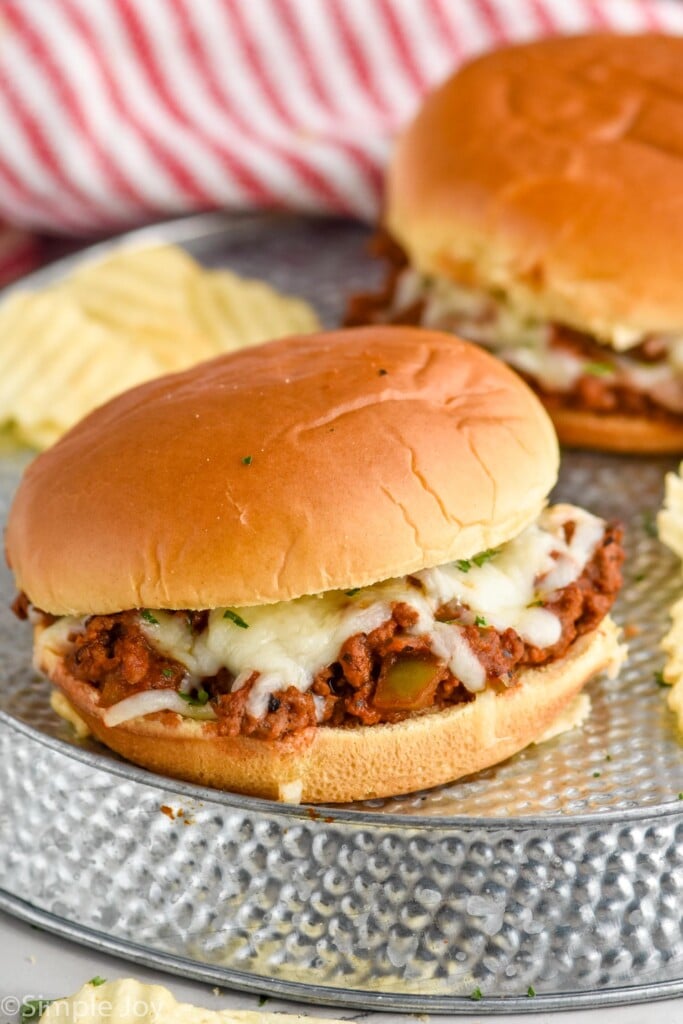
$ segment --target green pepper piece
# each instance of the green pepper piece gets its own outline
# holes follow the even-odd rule
[[[412,711],[428,706],[431,702],[435,685],[442,673],[443,665],[435,659],[422,656],[402,656],[393,661],[382,674],[378,682],[372,704],[380,710],[395,711]]]

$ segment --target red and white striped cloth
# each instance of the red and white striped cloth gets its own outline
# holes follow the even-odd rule
[[[383,169],[394,133],[411,115],[423,94],[471,54],[512,41],[560,32],[660,30],[683,33],[683,0],[143,0],[3,0],[0,10],[0,219],[28,230],[84,235],[114,231],[135,223],[206,208],[291,208],[375,218],[379,207]],[[0,233],[0,276],[25,268],[33,251],[25,233]]]

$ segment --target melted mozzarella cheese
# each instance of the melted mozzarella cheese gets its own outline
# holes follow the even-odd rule
[[[258,719],[267,712],[269,696],[290,686],[307,692],[318,672],[338,660],[344,642],[354,635],[370,633],[390,619],[394,603],[408,604],[416,614],[416,622],[407,632],[428,638],[432,650],[471,692],[481,691],[487,682],[484,666],[468,643],[463,625],[478,622],[502,631],[512,627],[525,642],[542,649],[555,645],[562,635],[561,620],[538,602],[552,600],[556,592],[578,578],[604,534],[604,521],[572,505],[558,505],[545,510],[537,521],[497,551],[418,572],[410,577],[388,580],[352,592],[335,591],[271,605],[212,610],[205,631],[193,632],[185,616],[155,610],[151,617],[140,618],[140,626],[148,639],[161,653],[183,664],[187,670],[184,691],[225,668],[235,677],[233,691],[241,688],[257,673],[246,704],[250,715]],[[43,632],[41,641],[63,646],[74,625],[82,629],[82,620],[61,620]],[[139,695],[107,712],[112,724],[142,704]],[[192,705],[187,705],[172,691],[156,691],[156,700],[163,702],[163,694],[173,693],[173,709],[199,717]],[[444,607],[453,609],[454,622],[443,622]],[[569,542],[565,537],[564,525],[569,522],[575,525]]]
[[[288,684],[303,690],[309,687],[313,677],[319,670],[335,661],[345,640],[354,634],[370,632],[392,617],[390,605],[378,594],[371,599],[358,601],[338,591],[323,595],[304,597],[294,601],[264,606],[239,608],[239,617],[248,624],[248,628],[239,627],[218,608],[211,613],[207,634],[207,644],[216,657],[236,675],[256,670],[264,674],[276,675]]]
[[[513,627],[525,641],[539,647],[550,647],[560,639],[561,624],[557,616],[535,604],[578,577],[604,533],[604,521],[572,506],[564,505],[545,510],[539,520],[485,561],[445,565],[416,573],[412,579],[391,579],[354,592],[335,591],[272,605],[239,608],[235,617],[247,624],[241,627],[221,609],[212,610],[207,629],[188,646],[192,634],[184,634],[182,650],[174,652],[166,632],[164,613],[154,613],[161,625],[141,624],[152,642],[187,665],[225,666],[236,678],[234,689],[243,686],[255,671],[259,674],[248,699],[248,711],[256,718],[266,713],[269,695],[289,686],[308,691],[317,673],[338,659],[341,647],[350,636],[371,632],[390,618],[393,603],[402,602],[412,607],[419,617],[409,632],[430,637],[433,651],[447,662],[454,675],[473,693],[483,688],[486,681],[484,667],[466,642],[461,627],[436,621],[435,615],[442,606],[454,603],[468,607],[472,621],[478,616],[500,631]],[[563,527],[568,520],[576,523],[571,542],[565,542]]]
[[[485,688],[486,680],[486,673],[483,665],[465,639],[462,629],[446,623],[435,622],[433,626],[432,639],[432,649],[437,656],[442,657],[446,662],[454,677],[458,678],[470,692],[479,692]]]
[[[186,616],[158,610],[153,612],[154,624],[141,619],[140,623],[146,635],[160,652],[184,665],[188,674],[187,684],[183,686],[183,690],[189,690],[192,684],[202,679],[216,675],[222,666],[221,660],[215,656],[207,644],[205,632],[194,633]]]
[[[39,672],[44,661],[44,651],[60,656],[71,647],[71,636],[83,630],[85,619],[69,616],[65,616],[56,620],[53,624],[46,628],[40,629],[36,635],[33,657],[34,668]]]
[[[441,329],[459,330],[466,336],[482,344],[499,346],[508,342],[533,347],[540,347],[547,341],[548,328],[541,323],[530,320],[509,304],[481,291],[459,285],[445,278],[424,278],[409,268],[402,273],[394,299],[395,309],[401,309],[421,299],[424,303],[422,319],[423,326]],[[404,279],[410,280],[411,302],[406,304],[403,299],[405,286]]]
[[[531,320],[505,300],[442,278],[426,278],[411,269],[407,269],[399,276],[391,310],[398,312],[421,300],[424,304],[421,321],[424,326],[453,331],[494,351],[501,359],[535,379],[547,389],[562,391],[570,391],[582,375],[596,372],[595,365],[578,353],[550,346],[551,335],[547,324]],[[633,388],[651,397],[673,413],[683,412],[683,336],[661,335],[667,346],[666,359],[655,363],[640,362],[628,354],[628,350],[646,339],[648,334],[618,325],[613,331],[606,354],[615,369],[599,371],[605,378]]]
[[[331,592],[324,595],[310,596],[274,605],[240,608],[238,617],[247,623],[247,628],[239,626],[220,609],[212,611],[206,633],[206,644],[216,658],[237,677],[241,686],[256,670],[260,677],[251,689],[247,704],[248,711],[255,717],[261,717],[266,712],[268,696],[291,685],[304,692],[309,689],[317,672],[335,661],[344,642],[352,635],[370,632],[391,618],[391,607],[383,599],[355,602],[343,592]]]

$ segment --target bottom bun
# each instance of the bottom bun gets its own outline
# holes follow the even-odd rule
[[[456,780],[504,760],[540,737],[592,676],[604,669],[618,667],[622,656],[616,625],[607,617],[595,631],[579,639],[564,658],[545,667],[525,671],[514,686],[500,691],[486,690],[469,703],[426,712],[396,724],[349,728],[314,727],[286,741],[264,741],[242,736],[220,737],[215,725],[182,719],[173,712],[161,712],[114,727],[106,727],[95,688],[70,676],[59,656],[45,650],[40,668],[48,674],[95,737],[128,760],[159,773],[195,783],[288,802],[335,803],[398,795]]]
[[[560,407],[549,401],[544,401],[554,424],[560,441],[564,446],[596,449],[631,454],[663,454],[683,452],[683,417],[674,417],[650,420],[644,417],[617,415],[600,415],[576,409]]]

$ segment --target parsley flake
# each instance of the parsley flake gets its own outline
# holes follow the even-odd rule
[[[487,620],[482,616],[478,615],[475,619],[475,624],[477,627],[484,628],[488,626]]]
[[[647,536],[654,538],[658,538],[658,532],[655,514],[651,511],[647,511],[642,515],[643,529]]]
[[[598,778],[601,776],[601,772],[599,771],[595,771],[592,773],[594,778]]]
[[[663,671],[660,670],[654,673],[654,680],[658,686],[668,686],[667,682],[665,681]]]
[[[634,582],[638,583],[643,581],[646,577],[646,575],[644,572],[640,572],[634,576]]]
[[[28,999],[22,1003],[20,1016],[21,1024],[27,1024],[32,1021],[39,1021],[45,1011],[51,1004],[54,1000],[40,999]]]
[[[169,667],[164,667],[162,670],[162,676],[168,679],[172,678],[174,674],[173,670]]]
[[[481,567],[498,553],[499,549],[487,549],[473,556],[472,560],[477,567]]]
[[[683,792],[679,792],[677,795],[677,799],[680,801],[683,801]]]
[[[106,983],[106,979],[102,978],[102,977],[98,975],[89,980],[88,984],[94,987],[98,987]]]
[[[252,461],[252,457],[251,455],[247,455],[247,456],[242,457],[241,461],[243,465],[247,466],[251,465]]]
[[[352,589],[345,591],[345,595],[348,597],[352,597],[359,593],[361,588],[352,588]]]
[[[583,365],[583,373],[592,376],[605,376],[610,374],[614,371],[614,367],[610,363],[596,362],[588,362]]]
[[[480,987],[476,987],[471,993],[469,998],[473,1001],[479,1001],[483,998],[483,994]]]
[[[146,609],[142,609],[140,612],[140,616],[143,620],[152,625],[159,625],[159,621],[150,610]]]
[[[533,998],[536,996],[536,992],[535,988],[531,985],[530,985],[527,990],[527,995],[529,998]]]
[[[473,564],[479,568],[495,556],[499,551],[498,547],[495,549],[487,549],[476,554],[470,559],[459,559],[454,562],[455,566],[462,572],[468,572],[471,568]]]
[[[195,694],[179,692],[179,697],[191,706],[202,706],[206,705],[209,699],[209,693],[202,687],[200,687]]]
[[[245,629],[249,628],[248,623],[235,612],[230,609],[226,609],[222,618],[231,620],[238,627]]]
[[[268,1002],[270,997],[269,997],[265,995],[261,995],[259,998],[258,1002],[258,1006],[261,1007],[265,1005]]]

